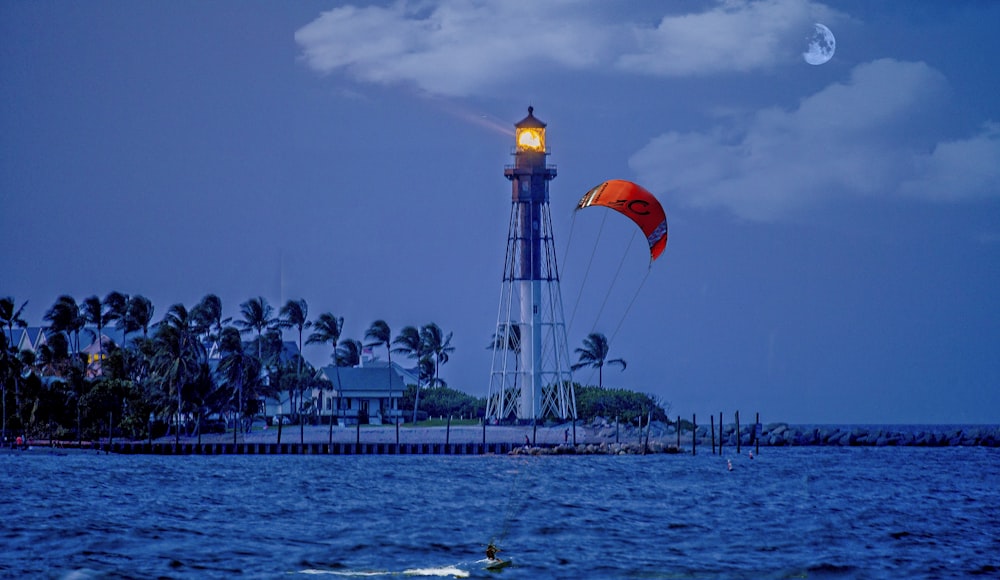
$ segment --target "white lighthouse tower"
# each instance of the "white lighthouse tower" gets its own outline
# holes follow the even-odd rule
[[[548,152],[545,141],[545,124],[533,116],[533,107],[528,107],[528,115],[515,125],[514,165],[505,166],[504,175],[512,182],[512,205],[496,327],[492,346],[493,354],[486,414],[489,420],[535,421],[549,418],[576,419],[576,407],[568,351],[556,256],[549,207],[549,182],[556,177],[556,167],[547,165]]]

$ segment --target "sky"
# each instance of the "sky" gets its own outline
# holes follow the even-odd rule
[[[671,416],[732,414],[793,423],[1000,423],[1000,78],[998,70],[1000,3],[981,1],[742,1],[438,0],[382,2],[174,1],[0,2],[0,294],[28,304],[24,316],[36,326],[59,295],[143,294],[154,302],[157,320],[174,302],[192,306],[208,292],[221,296],[226,316],[237,316],[240,302],[261,295],[276,309],[289,299],[306,299],[311,319],[326,311],[345,318],[345,337],[360,339],[373,320],[386,319],[393,331],[434,322],[453,335],[454,352],[440,373],[450,386],[481,397],[487,392],[511,200],[503,165],[512,163],[513,127],[531,107],[547,125],[548,161],[559,169],[549,194],[571,352],[589,332],[603,332],[627,369],[608,368],[603,384],[648,393],[665,403]],[[585,191],[607,179],[631,179],[655,193],[666,211],[671,235],[665,252],[652,266],[629,221],[600,207],[573,212]],[[815,23],[825,24],[837,38],[832,60],[813,66],[802,58]],[[328,364],[329,347],[305,349],[314,365]],[[577,371],[575,380],[596,385],[592,371]]]

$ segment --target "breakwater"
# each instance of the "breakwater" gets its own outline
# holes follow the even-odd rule
[[[892,426],[859,425],[855,426],[829,426],[791,425],[784,423],[762,424],[759,430],[753,424],[742,426],[738,434],[735,425],[727,424],[715,435],[724,447],[760,445],[770,447],[797,446],[851,446],[976,447],[1000,447],[1000,425],[950,426],[946,425],[912,426],[908,425]],[[693,430],[697,445],[711,446],[712,434],[707,427],[700,426]],[[686,432],[681,428],[681,440],[691,443],[691,431]],[[668,431],[676,434],[675,429],[671,428],[660,428],[664,437],[669,437]],[[654,437],[657,432],[654,423],[653,429]]]

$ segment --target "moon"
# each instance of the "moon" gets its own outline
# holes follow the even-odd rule
[[[836,41],[834,36],[828,27],[820,23],[814,23],[814,30],[811,35],[807,37],[808,45],[808,50],[802,54],[805,61],[811,65],[821,65],[827,62],[833,57],[836,47]]]

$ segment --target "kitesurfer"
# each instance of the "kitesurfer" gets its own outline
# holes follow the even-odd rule
[[[487,547],[486,552],[487,559],[486,562],[486,568],[489,570],[499,570],[511,564],[511,560],[504,560],[497,557],[497,553],[500,551],[491,541]]]

